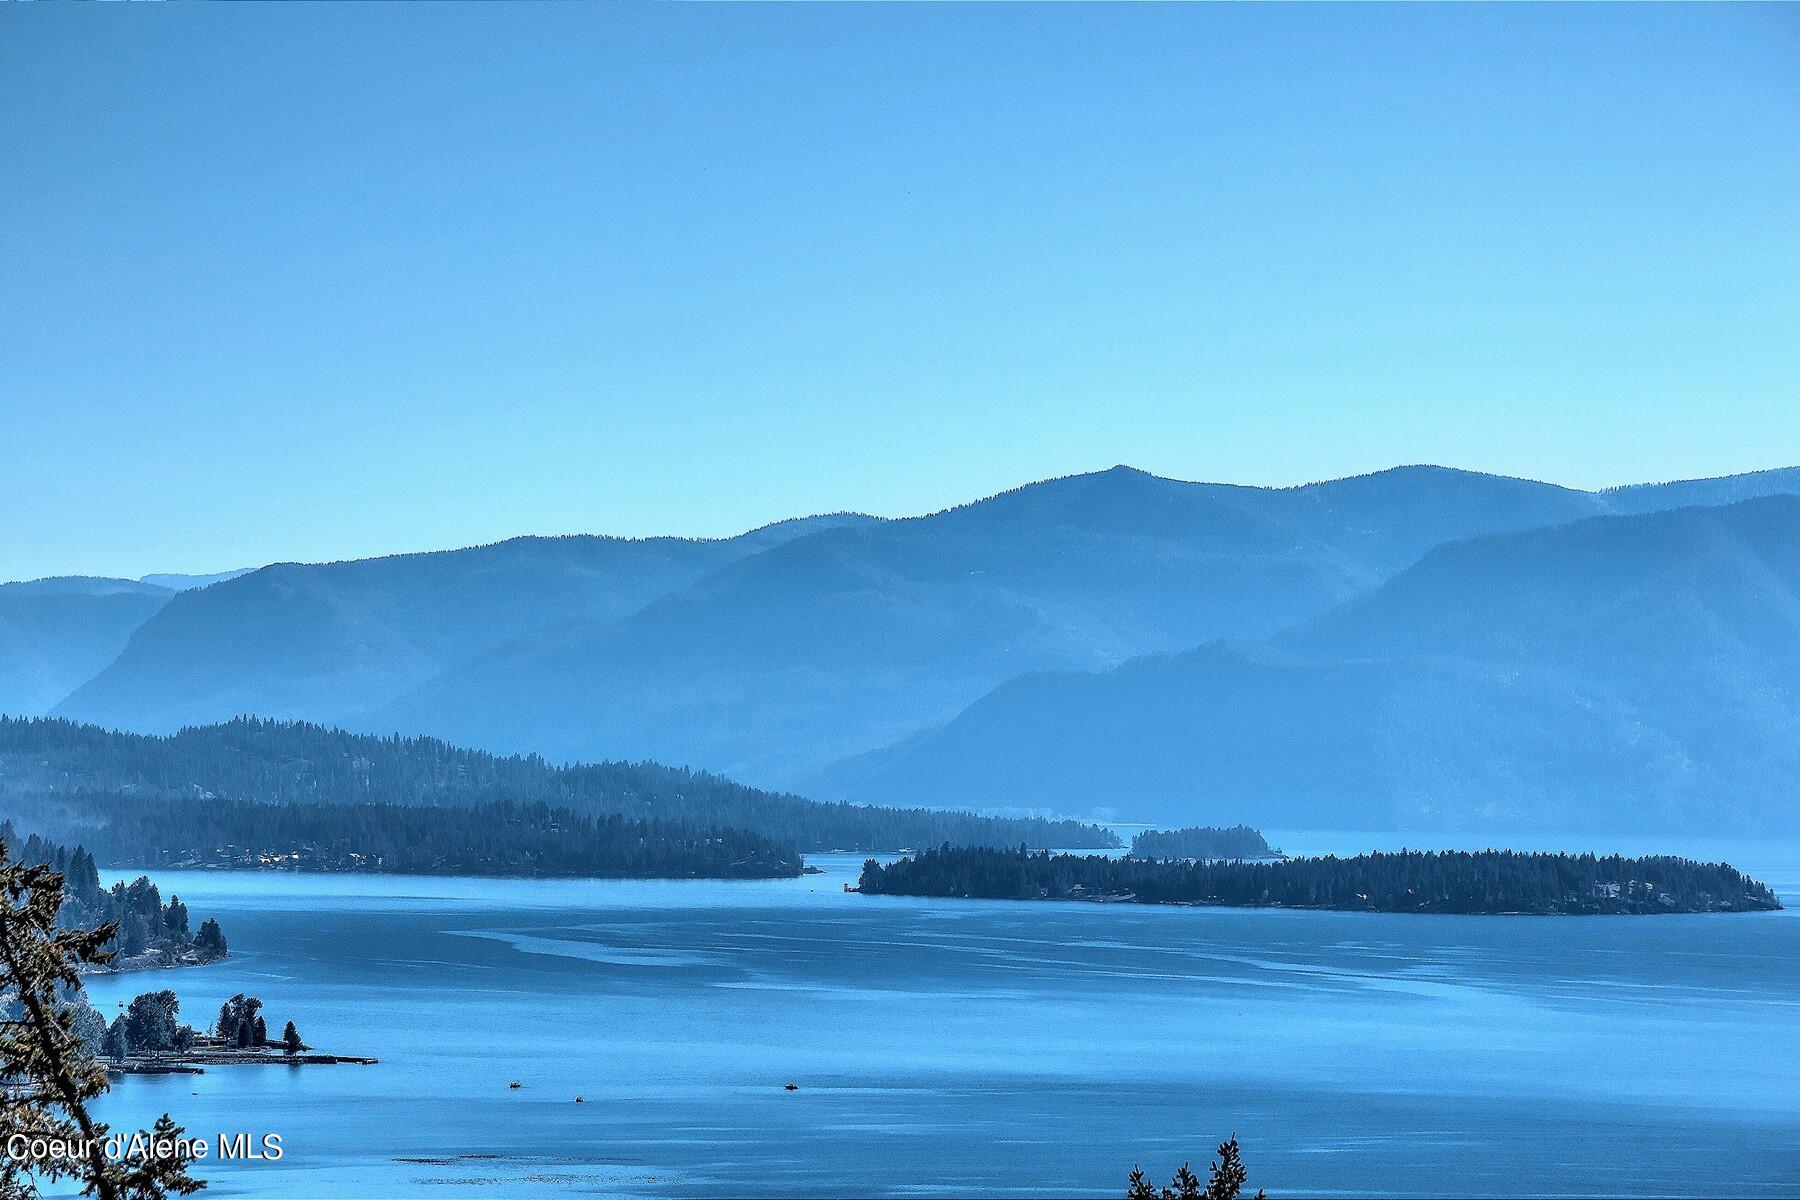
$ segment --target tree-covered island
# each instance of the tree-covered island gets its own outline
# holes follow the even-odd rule
[[[856,891],[871,895],[1108,901],[1165,904],[1300,908],[1405,913],[1520,914],[1632,914],[1765,911],[1782,907],[1770,889],[1726,864],[1708,864],[1671,856],[1634,858],[1500,851],[1394,852],[1347,857],[1291,858],[1273,862],[1148,860],[943,846],[884,865],[872,859],[865,863]]]
[[[1172,830],[1147,829],[1135,834],[1128,856],[1140,859],[1264,859],[1281,857],[1280,852],[1272,848],[1262,833],[1256,829],[1242,824],[1228,828],[1210,827],[1190,827]]]

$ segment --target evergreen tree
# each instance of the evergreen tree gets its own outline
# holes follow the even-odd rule
[[[174,936],[183,939],[187,938],[189,931],[189,916],[188,909],[177,896],[172,896],[163,914],[164,927]]]
[[[206,958],[211,959],[224,957],[228,952],[227,942],[217,921],[208,917],[201,925],[194,939],[195,948]]]
[[[120,940],[120,950],[125,957],[134,957],[142,953],[147,947],[149,943],[148,931],[141,915],[137,912],[127,911],[123,919],[123,934]]]
[[[294,1022],[290,1020],[285,1023],[282,1038],[282,1043],[287,1053],[292,1054],[297,1053],[305,1048]]]
[[[172,991],[165,989],[157,992],[140,994],[129,1003],[125,1017],[127,1035],[131,1049],[138,1051],[160,1052],[172,1049],[175,1044],[177,1027],[175,1017],[179,1008],[179,1001]]]
[[[1240,1200],[1242,1189],[1247,1179],[1237,1138],[1233,1136],[1218,1146],[1219,1158],[1211,1163],[1208,1182],[1203,1187],[1187,1163],[1183,1163],[1167,1186],[1159,1192],[1146,1178],[1141,1168],[1134,1167],[1129,1176],[1126,1200]],[[1250,1200],[1266,1200],[1266,1193],[1260,1189]]]
[[[109,1028],[105,1019],[87,1000],[85,992],[77,990],[67,997],[66,1003],[72,1015],[72,1031],[78,1040],[92,1053],[99,1053]]]
[[[99,1144],[110,1131],[88,1111],[90,1103],[108,1088],[106,1076],[74,1029],[76,1018],[65,998],[79,991],[78,969],[107,962],[113,928],[69,929],[57,925],[65,894],[64,876],[44,861],[30,866],[14,861],[10,846],[0,840],[0,993],[11,998],[12,1006],[0,1019],[0,1130],[24,1136],[26,1145],[39,1138]],[[151,1157],[121,1165],[103,1155],[34,1157],[0,1155],[0,1196],[35,1196],[39,1183],[67,1179],[81,1182],[83,1191],[99,1200],[154,1200],[199,1189],[180,1158]],[[183,1132],[165,1115],[155,1124],[154,1137],[174,1139]]]
[[[105,1053],[115,1061],[123,1061],[130,1051],[130,1041],[128,1036],[126,1018],[122,1015],[118,1015],[107,1029],[104,1040]]]
[[[1247,1179],[1247,1172],[1242,1162],[1239,1144],[1235,1134],[1218,1146],[1219,1159],[1211,1163],[1209,1180],[1204,1200],[1237,1200]],[[1265,1200],[1265,1194],[1260,1188],[1252,1200]]]

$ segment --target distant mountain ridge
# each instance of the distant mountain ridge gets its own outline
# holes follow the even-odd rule
[[[1308,656],[1282,636],[1378,589],[1443,545],[1585,521],[1800,492],[1800,468],[1591,492],[1440,467],[1412,466],[1285,489],[1181,482],[1125,467],[1035,483],[919,518],[879,519],[847,514],[785,522],[728,540],[525,538],[464,550],[316,565],[279,564],[171,598],[129,635],[129,644],[53,705],[55,714],[122,728],[163,732],[246,713],[329,722],[377,733],[425,733],[499,752],[536,751],[556,761],[653,758],[722,772],[752,783],[831,797],[905,794],[905,802],[1067,811],[1064,788],[974,787],[983,776],[909,775],[898,768],[973,712],[1050,672],[1141,671],[1164,655],[1226,655],[1234,671]],[[1178,816],[1213,821],[1233,814],[1189,809]]]
[[[174,593],[170,589],[131,581],[78,577],[66,577],[0,584],[0,713],[42,713],[117,658],[136,629],[163,607]]]
[[[86,576],[56,576],[17,582],[0,583],[0,597],[35,596],[68,596],[148,595],[166,598],[174,593],[174,588],[146,581]]]
[[[434,678],[371,715],[371,728],[424,729],[498,749],[534,748],[558,758],[592,755],[602,740],[660,760],[703,763],[739,777],[833,796],[854,785],[856,758],[942,722],[1006,680],[1038,670],[1111,667],[1139,655],[1185,649],[1216,638],[1263,638],[1368,590],[1445,540],[1572,521],[1625,504],[1643,507],[1681,503],[1684,484],[1603,495],[1441,468],[1417,467],[1290,489],[1182,483],[1123,467],[1030,485],[939,513],[813,535],[738,561],[610,626],[547,642],[510,643]]]
[[[1607,513],[1623,515],[1656,511],[1674,507],[1715,506],[1768,496],[1800,494],[1800,467],[1788,467],[1714,478],[1630,485],[1604,489],[1594,494]]]
[[[813,529],[868,519],[845,515],[780,523],[730,539],[525,537],[468,549],[319,564],[276,564],[175,597],[137,632],[119,659],[60,703],[54,711],[114,727],[163,732],[243,714],[342,722],[507,639],[568,622],[607,624],[733,560]]]
[[[1445,537],[1478,528],[1531,526],[1586,513],[1578,493],[1457,472],[1399,471],[1384,479],[1289,492],[1169,481],[1124,467],[1031,485],[932,515],[822,532],[737,561],[687,588],[672,592],[618,623],[547,644],[512,643],[445,673],[373,714],[373,728],[427,729],[500,750],[531,746],[557,758],[590,755],[601,737],[660,760],[702,763],[764,784],[812,788],[832,764],[940,722],[1006,679],[1034,670],[1112,665],[1142,653],[1183,648],[1216,636],[1263,636],[1365,590]]]
[[[1391,829],[1681,829],[1763,833],[1789,830],[1800,805],[1800,498],[1779,494],[1723,506],[1616,516],[1444,544],[1378,589],[1265,642],[1216,642],[1178,655],[1140,659],[1111,672],[1046,674],[1012,680],[936,732],[877,763],[855,798],[875,803],[928,794],[945,803],[1013,803],[1023,796],[1076,813],[1111,808],[1147,820],[1203,813],[1210,819]]]
[[[168,588],[175,591],[183,591],[208,586],[247,574],[256,568],[250,567],[206,574],[161,573],[142,576],[138,582]]]
[[[133,632],[178,592],[243,573],[231,572],[212,576],[150,575],[138,580],[84,576],[61,576],[0,584],[0,713],[36,714],[46,711],[118,657]]]

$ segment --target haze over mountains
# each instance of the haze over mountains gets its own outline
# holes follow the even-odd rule
[[[302,718],[362,727],[361,717],[409,689],[493,647],[545,631],[551,640],[619,620],[662,594],[690,585],[727,563],[807,532],[859,518],[826,517],[787,522],[726,540],[524,537],[470,549],[324,564],[276,564],[201,590],[181,594],[144,626],[119,658],[60,704],[55,711],[109,727],[164,733],[241,714]]]
[[[1794,554],[1800,519],[1800,469],[1594,492],[1429,466],[1285,489],[1179,482],[1125,468],[1038,483],[924,518],[812,517],[725,540],[528,538],[465,550],[320,565],[279,564],[183,593],[82,594],[24,620],[0,599],[0,707],[155,733],[248,713],[435,736],[491,750],[541,752],[556,760],[655,758],[832,798],[1263,824],[1513,828],[1726,821],[1758,829],[1793,810],[1798,720]]]
[[[1113,665],[1138,654],[1187,647],[1214,637],[1266,635],[1366,589],[1444,537],[1477,528],[1534,525],[1564,516],[1570,502],[1552,488],[1496,489],[1486,477],[1450,474],[1432,484],[1410,474],[1323,491],[1282,492],[1173,482],[1121,468],[1030,486],[932,516],[843,527],[748,557],[617,622],[509,644],[447,673],[374,715],[378,726],[435,728],[451,739],[537,748],[556,757],[590,756],[599,730],[653,759],[709,763],[734,776],[817,790],[831,764],[944,721],[999,683],[1029,670]]]
[[[132,633],[162,607],[174,593],[170,588],[124,580],[69,577],[0,585],[0,712],[43,713],[120,655]]]
[[[1034,676],[1009,682],[918,743],[877,758],[854,798],[874,803],[891,794],[932,794],[944,803],[1047,803],[1053,808],[1129,812],[1135,819],[1174,822],[1201,811],[1226,822],[1249,814],[1269,826],[1403,829],[1546,830],[1698,829],[1791,833],[1800,802],[1800,498],[1782,495],[1727,506],[1608,518],[1447,544],[1370,594],[1265,642],[1212,644],[1177,655],[1138,660],[1112,672]]]
[[[136,580],[85,576],[67,576],[0,584],[0,713],[34,714],[45,711],[114,660],[124,648],[132,633],[178,593],[248,573],[241,570],[207,575],[156,574]]]

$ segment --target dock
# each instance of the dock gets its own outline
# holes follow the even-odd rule
[[[203,1074],[208,1066],[273,1065],[376,1065],[380,1061],[376,1057],[337,1055],[306,1051],[289,1054],[277,1048],[253,1047],[240,1050],[209,1049],[169,1055],[132,1054],[123,1060],[102,1059],[101,1064],[109,1076],[191,1074]]]

